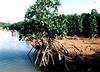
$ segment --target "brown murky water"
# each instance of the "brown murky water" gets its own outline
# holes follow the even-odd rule
[[[27,57],[27,53],[28,53],[30,49],[28,45],[27,46],[26,42],[22,41],[19,41],[18,38],[18,34],[17,34],[13,36],[11,35],[11,31],[7,31],[5,30],[1,31],[0,29],[0,72],[40,72],[40,71],[35,64],[32,64],[28,56]]]

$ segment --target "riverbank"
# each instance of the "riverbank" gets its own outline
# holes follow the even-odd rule
[[[52,49],[52,52],[54,53],[51,53],[53,57],[53,61],[52,58],[49,58],[50,59],[47,65],[45,67],[43,66],[40,67],[46,68],[43,70],[46,72],[68,72],[66,71],[73,72],[92,72],[90,71],[94,72],[98,72],[100,71],[99,66],[100,68],[100,38],[88,38],[80,37],[76,38],[70,37],[66,37],[68,38],[58,38],[53,40],[53,45],[55,45],[55,47],[58,47],[58,49],[56,48],[57,49]],[[39,62],[40,64],[43,58],[43,54],[44,53],[40,53],[40,54],[39,56],[37,51],[36,55],[37,55],[39,59],[38,60],[40,61],[37,61],[38,66],[39,64]],[[36,45],[36,41],[34,38],[30,43],[34,46]],[[44,39],[44,43],[46,46],[47,42],[46,39]],[[61,45],[64,47],[61,49],[59,48],[60,46]],[[59,53],[58,55],[58,52],[63,52],[63,54]],[[46,60],[43,62],[47,61],[49,60],[45,59]],[[63,50],[67,52],[66,53],[64,52],[63,51]],[[48,57],[44,57],[44,58],[48,58]],[[39,47],[38,45],[37,49]],[[47,53],[46,50],[45,53]],[[56,50],[58,51],[55,51]],[[66,58],[67,57],[69,58]]]

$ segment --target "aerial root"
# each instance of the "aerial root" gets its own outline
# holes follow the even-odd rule
[[[63,46],[64,45],[59,43],[55,44],[54,42],[51,42],[51,45],[42,45],[45,46],[45,47],[40,46],[42,47],[38,49],[40,50],[37,51],[37,54],[35,62],[37,65],[38,63],[41,68],[42,66],[45,67],[49,65],[49,63],[53,63],[51,64],[53,65],[57,64],[54,62],[57,60],[54,60],[58,58],[59,61],[62,61],[64,57],[65,67],[69,72],[69,69],[67,65],[67,61],[72,61],[72,59],[69,55],[69,53],[67,49]],[[57,56],[57,58],[54,57]],[[75,45],[74,47],[76,48]],[[78,50],[78,49],[77,48],[77,50]]]

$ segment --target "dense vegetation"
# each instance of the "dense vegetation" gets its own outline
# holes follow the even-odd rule
[[[14,29],[18,31],[22,30],[20,29],[23,28],[24,24],[24,23],[25,22],[21,21],[19,22],[18,22],[11,24],[4,26],[10,29],[8,30],[14,30]]]
[[[33,11],[32,7],[35,7],[33,6],[29,8],[28,11],[25,16],[25,20],[23,21],[8,25],[9,29],[13,29],[20,30],[22,34],[26,35],[29,34],[33,35],[34,34],[40,31],[44,32],[43,31],[43,30],[46,31],[48,31],[45,29],[48,29],[50,34],[50,35],[55,36],[59,36],[74,35],[83,35],[87,37],[91,36],[93,34],[100,34],[100,14],[94,9],[91,10],[91,13],[83,13],[80,15],[75,14],[71,15],[66,15],[62,14],[62,15],[57,13],[55,14],[51,14],[50,18],[49,16],[48,19],[44,17],[46,19],[41,18],[41,20],[37,19],[40,18],[38,16],[36,20],[35,18],[32,18],[33,16],[31,18],[29,17],[27,16],[32,14],[34,13],[29,11],[32,9]],[[38,15],[37,12],[36,14]],[[5,26],[4,24],[3,27]],[[45,34],[46,36],[46,33]]]
[[[8,24],[9,23],[0,22],[0,26],[2,29],[6,27]]]
[[[68,72],[69,70],[66,65],[66,61],[68,61],[69,62],[71,58],[69,57],[68,52],[65,47],[61,44],[57,43],[58,45],[57,47],[56,44],[53,43],[55,37],[61,36],[59,37],[64,37],[68,35],[81,35],[87,37],[91,36],[95,34],[100,34],[100,14],[94,9],[91,10],[91,13],[83,13],[80,15],[75,14],[71,15],[67,15],[61,14],[58,13],[58,6],[60,6],[60,4],[59,0],[37,0],[35,4],[31,6],[30,7],[27,11],[25,15],[25,17],[24,21],[13,24],[9,26],[9,29],[14,29],[19,30],[20,34],[20,38],[30,36],[35,38],[36,41],[37,39],[36,45],[33,47],[36,48],[36,58],[35,63],[39,64],[41,66],[46,66],[51,64],[58,63],[60,60],[61,58],[61,62],[64,64],[65,62],[65,66]],[[43,42],[47,39],[47,44]],[[73,45],[73,48],[77,48],[77,47]],[[45,40],[42,39],[44,38]]]
[[[75,14],[71,15],[67,15],[61,14],[58,13],[58,8],[57,8],[60,4],[58,0],[55,0],[55,2],[54,4],[52,0],[46,1],[42,0],[44,1],[37,0],[35,5],[30,6],[30,7],[26,13],[24,21],[19,22],[12,24],[8,26],[10,30],[11,29],[15,29],[20,31],[22,36],[30,35],[35,36],[35,35],[37,36],[35,37],[40,36],[36,34],[43,34],[42,36],[47,37],[47,36],[54,37],[59,36],[76,35],[82,35],[88,37],[94,34],[100,34],[100,14],[94,9],[91,10],[91,13],[83,13],[80,15]]]
[[[52,12],[48,11],[49,9],[46,10],[47,7],[43,7],[44,9],[45,10],[41,9],[43,5],[39,6],[41,8],[39,9],[40,8],[35,8],[35,6],[38,7],[35,5],[34,5],[30,7],[27,12],[25,16],[25,19],[23,28],[20,30],[23,30],[24,35],[31,34],[31,35],[35,34],[36,36],[36,33],[40,32],[43,33],[44,36],[49,36],[53,37],[60,36],[75,35],[83,35],[87,37],[91,36],[93,34],[100,34],[100,13],[99,15],[95,9],[93,9],[91,11],[91,13],[83,13],[80,15],[75,14],[73,15],[69,15],[59,14],[58,15],[57,10],[55,10]],[[39,10],[41,11],[38,11]],[[48,34],[50,35],[47,35]]]

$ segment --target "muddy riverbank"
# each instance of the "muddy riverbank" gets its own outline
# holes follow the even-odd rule
[[[59,56],[57,51],[54,50],[56,49],[52,49],[52,58],[49,58],[49,62],[48,63],[45,67],[43,66],[41,66],[41,69],[45,72],[98,72],[100,71],[99,66],[100,68],[100,43],[99,45],[100,41],[100,38],[97,38],[93,39],[80,37],[78,38],[74,38],[76,39],[71,38],[67,39],[69,38],[65,39],[67,38],[57,39],[55,39],[53,43],[54,43],[55,46],[59,48],[61,46],[56,46],[60,44],[61,44],[65,47],[62,48],[65,49],[66,53],[67,51],[67,56],[66,54],[62,56],[61,55]],[[39,57],[38,54],[38,52],[34,55],[38,56],[39,59],[38,59],[37,63],[40,67],[41,60],[42,62],[43,54],[44,53],[40,53]],[[31,43],[33,46],[37,44],[34,43],[36,43],[34,39],[33,38],[33,42],[32,40]],[[34,47],[39,49],[44,46],[40,46],[36,45],[38,46]],[[46,42],[46,39],[44,39],[44,44],[48,44]],[[67,58],[65,57],[69,57],[69,59]],[[47,59],[44,61],[45,63]],[[48,58],[49,57],[44,57],[47,58]],[[61,49],[60,51],[62,51]],[[53,61],[52,59],[53,57]]]

